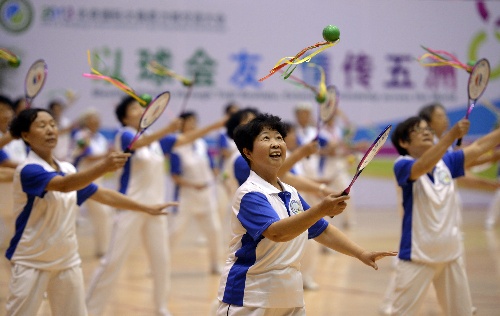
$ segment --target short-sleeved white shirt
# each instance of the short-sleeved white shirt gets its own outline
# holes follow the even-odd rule
[[[60,169],[59,173],[31,150],[26,160],[18,166],[14,175],[13,185],[14,189],[14,209],[17,217],[15,234],[6,253],[7,258],[15,263],[42,270],[55,270],[66,269],[80,264],[76,232],[76,217],[78,213],[78,205],[80,205],[97,190],[97,185],[91,184],[82,190],[68,192],[48,191],[44,190],[52,178],[58,175],[74,174],[76,170],[73,165],[67,162],[56,161]]]
[[[218,298],[225,303],[241,306],[269,308],[304,307],[302,277],[300,271],[300,262],[307,239],[318,237],[329,225],[323,218],[306,231],[289,242],[275,242],[265,238],[262,234],[271,224],[281,219],[293,216],[310,208],[293,187],[281,182],[284,192],[280,191],[251,171],[247,181],[237,190],[233,200],[231,223],[232,239],[230,243],[230,253],[225,265],[220,284]]]
[[[454,178],[464,175],[464,159],[463,150],[446,153],[436,165],[431,174],[426,174],[413,181],[409,180],[412,166],[416,160],[409,156],[402,156],[397,159],[394,166],[394,171],[398,185],[402,188],[404,212],[399,254],[399,259],[428,263],[446,262],[456,259],[462,254],[461,240],[460,217],[456,213],[461,211],[456,198]]]
[[[119,178],[119,189],[118,191],[139,202],[148,204],[163,203],[165,200],[166,184],[165,173],[165,152],[171,152],[176,139],[176,136],[168,136],[159,142],[155,141],[147,146],[140,147],[132,152],[132,155],[122,169]],[[118,150],[125,150],[134,137],[137,131],[130,127],[125,127],[119,130],[115,138],[115,148]]]
[[[176,147],[172,152],[170,161],[172,173],[197,184],[205,184],[206,188],[198,189],[188,186],[181,186],[179,190],[180,211],[187,209],[195,213],[204,213],[212,211],[215,207],[216,203],[215,197],[215,193],[213,189],[214,177],[211,167],[210,159],[208,155],[208,146],[204,139],[200,138],[191,143]]]

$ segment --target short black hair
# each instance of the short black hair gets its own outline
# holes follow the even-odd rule
[[[431,122],[432,115],[434,111],[438,108],[445,109],[443,105],[442,104],[438,102],[433,102],[435,103],[431,103],[422,107],[419,112],[418,115],[419,116],[429,123]]]
[[[180,118],[184,120],[191,117],[197,117],[197,114],[193,111],[186,111],[182,112],[179,116],[179,118]]]
[[[285,138],[287,134],[287,128],[285,123],[281,121],[280,117],[265,113],[263,114],[258,114],[253,120],[246,124],[240,125],[234,129],[234,140],[237,147],[240,153],[250,167],[250,162],[248,158],[244,155],[243,151],[244,147],[250,151],[253,151],[253,144],[257,136],[266,128],[270,130],[276,131],[281,134],[282,137]]]
[[[225,125],[227,132],[228,137],[229,137],[234,140],[234,132],[235,128],[239,126],[250,114],[252,114],[256,116],[260,113],[259,112],[256,108],[249,107],[239,110],[229,117],[230,118],[226,121]]]
[[[22,138],[22,132],[29,132],[31,124],[35,121],[37,117],[39,112],[46,112],[52,116],[52,114],[49,110],[40,108],[29,108],[20,112],[13,120],[10,125],[9,130],[13,138],[18,139]]]
[[[124,126],[126,125],[123,120],[126,116],[127,110],[136,100],[136,99],[130,96],[125,96],[116,107],[115,112],[117,118],[120,123]]]
[[[4,95],[0,95],[0,103],[6,104],[7,105],[11,108],[13,108],[13,101],[8,97]]]
[[[182,131],[184,130],[185,122],[188,118],[193,118],[197,119],[197,114],[193,111],[183,111],[179,116],[180,119],[182,120],[180,130]]]
[[[391,136],[391,141],[393,145],[397,150],[400,155],[406,155],[408,154],[407,150],[401,147],[399,143],[400,141],[409,142],[410,140],[410,134],[414,129],[415,127],[419,125],[422,120],[425,120],[419,116],[413,116],[398,124],[395,129]]]

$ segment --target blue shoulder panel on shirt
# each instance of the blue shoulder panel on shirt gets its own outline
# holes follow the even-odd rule
[[[269,202],[265,195],[259,192],[251,192],[245,194],[242,198],[240,204],[240,208],[237,216],[243,226],[254,240],[258,240],[266,229],[273,223],[280,219],[278,215]]]
[[[46,171],[43,167],[37,164],[28,164],[23,167],[20,173],[20,178],[23,191],[29,195],[35,195],[33,196],[43,197],[47,185],[54,177],[58,175],[55,171],[51,172]]]

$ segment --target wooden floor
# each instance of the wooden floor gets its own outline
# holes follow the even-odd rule
[[[392,270],[392,259],[379,260],[379,270],[375,271],[352,258],[337,254],[319,252],[316,279],[320,287],[318,291],[309,291],[305,293],[306,309],[308,316],[359,315],[378,315],[378,310]],[[467,267],[473,300],[480,316],[500,315],[500,227],[487,232],[483,227],[485,215],[484,208],[467,208],[464,212],[464,225]],[[218,287],[219,277],[209,274],[205,246],[198,240],[190,239],[188,235],[173,252],[173,271],[169,307],[173,315],[209,315]],[[140,249],[128,261],[123,269],[116,292],[108,307],[106,315],[153,315],[151,292],[151,279],[148,275],[148,267]],[[395,210],[357,209],[356,214],[356,224],[346,231],[356,241],[368,249],[393,250],[397,249],[397,238],[399,231],[398,215]],[[81,220],[78,231],[86,285],[99,260],[93,257],[92,228],[87,222]],[[0,316],[5,315],[5,302],[8,292],[9,266],[3,255],[0,264]],[[442,315],[431,288],[426,302],[419,315]],[[45,301],[38,315],[51,315],[48,305]]]

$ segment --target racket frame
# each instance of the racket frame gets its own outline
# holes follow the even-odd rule
[[[132,151],[131,148],[132,146],[139,138],[145,131],[148,128],[155,122],[156,122],[161,115],[167,107],[171,96],[169,91],[165,91],[156,96],[150,103],[146,108],[141,116],[138,132],[136,134],[125,150],[124,152],[128,153]],[[152,120],[149,115],[151,113],[153,113]],[[167,96],[169,97],[165,100],[161,99]]]
[[[377,137],[366,152],[360,161],[357,167],[356,172],[351,182],[347,188],[342,192],[342,195],[348,195],[352,186],[357,179],[361,173],[376,155],[383,146],[388,138],[390,132],[392,128],[392,125],[388,125]]]
[[[467,119],[469,118],[470,114],[474,108],[477,101],[483,94],[486,88],[489,81],[490,75],[490,65],[488,59],[482,58],[475,63],[470,73],[468,81],[468,104],[465,117]],[[457,140],[456,146],[461,146],[462,138]]]
[[[39,94],[43,87],[45,83],[47,76],[48,70],[47,63],[42,59],[38,59],[29,68],[25,78],[25,82],[24,86],[25,90],[25,96],[27,104],[27,107],[30,107],[33,99]],[[39,74],[37,70],[41,67],[43,67],[41,82],[38,88],[34,93],[30,93],[32,89],[27,88],[31,87],[33,79],[33,75]]]

